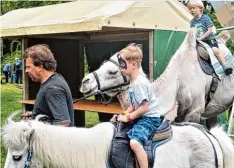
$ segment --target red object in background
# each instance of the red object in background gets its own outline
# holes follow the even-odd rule
[[[234,10],[234,1],[231,1],[231,9]]]

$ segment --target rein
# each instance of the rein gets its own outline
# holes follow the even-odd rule
[[[98,91],[94,93],[90,94],[87,95],[79,99],[73,101],[73,103],[75,103],[79,101],[95,95],[101,95],[101,103],[106,105],[110,103],[113,98],[114,97],[110,97],[110,99],[108,100],[106,99],[105,94],[104,92],[115,89],[119,89],[116,95],[120,94],[121,90],[122,92],[123,90],[122,88],[129,85],[130,83],[131,82],[127,80],[127,77],[122,74],[123,80],[124,82],[118,85],[113,86],[104,88],[101,88],[100,81],[98,76],[95,70],[92,74],[93,74],[98,86]],[[118,67],[120,67],[119,63],[112,59],[107,60],[111,62],[114,64]]]

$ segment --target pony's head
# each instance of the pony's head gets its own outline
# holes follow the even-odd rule
[[[99,93],[103,93],[111,97],[113,97],[123,91],[127,90],[129,85],[129,77],[122,74],[120,70],[121,63],[119,58],[118,56],[119,52],[118,52],[112,56],[109,60],[104,62],[100,67],[100,68],[93,72],[87,75],[83,78],[80,90],[84,95],[93,95]],[[128,45],[125,49],[128,47],[134,47],[135,49],[136,50],[132,52],[138,52],[136,53],[142,54],[141,48],[137,45],[133,43],[133,44]],[[141,66],[140,68],[141,72],[143,73]]]
[[[34,129],[30,126],[30,122],[24,121],[20,121],[16,122],[12,120],[12,117],[16,114],[14,114],[9,117],[7,122],[5,126],[2,128],[2,132],[1,137],[8,151],[6,160],[4,168],[20,168],[25,167],[25,165],[27,161],[29,152],[30,152],[30,144],[33,140],[34,133]],[[32,155],[30,168],[42,168],[42,167],[36,160],[34,155]]]

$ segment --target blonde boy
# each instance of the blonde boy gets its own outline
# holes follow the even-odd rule
[[[129,91],[131,103],[130,107],[126,111],[127,115],[119,115],[118,121],[125,122],[130,122],[130,121],[134,122],[133,128],[128,132],[128,136],[130,139],[130,146],[136,155],[140,166],[140,168],[148,168],[148,161],[147,156],[143,148],[144,143],[157,129],[160,125],[161,122],[160,115],[157,111],[156,104],[156,99],[154,95],[153,96],[153,91],[150,83],[148,80],[140,71],[141,64],[143,55],[140,47],[134,44],[132,44],[121,50],[118,56],[121,69],[121,72],[125,75],[130,77],[130,87]]]
[[[209,16],[203,14],[204,6],[201,0],[191,0],[188,4],[187,6],[190,12],[194,17],[191,21],[190,23],[190,27],[194,27],[196,29],[196,33],[198,40],[200,40],[206,43],[212,48],[213,52],[218,59],[221,64],[222,65],[226,75],[228,75],[232,74],[232,68],[225,65],[225,61],[224,57],[221,53],[219,49],[218,44],[215,38],[215,34],[213,33],[212,29],[214,25]]]

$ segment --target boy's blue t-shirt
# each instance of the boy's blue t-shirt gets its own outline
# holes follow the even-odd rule
[[[209,28],[213,26],[213,22],[211,21],[210,17],[204,14],[203,13],[200,19],[197,19],[193,18],[190,23],[190,27],[192,28],[193,26],[196,30],[196,34],[198,38],[200,37],[208,31],[208,27]],[[213,39],[215,38],[215,34],[212,32],[209,36],[204,39],[204,40],[208,40]]]
[[[153,90],[151,85],[148,79],[144,76],[140,74],[134,81],[130,83],[129,93],[132,106],[136,109],[135,110],[139,108],[139,107],[143,101],[147,101],[148,103],[148,112],[147,112],[142,116],[151,117],[160,117],[160,115],[157,110],[157,104],[155,95],[153,94]]]

